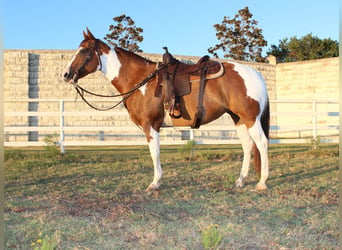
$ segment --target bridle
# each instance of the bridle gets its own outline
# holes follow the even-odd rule
[[[142,81],[134,86],[132,89],[127,92],[121,94],[107,95],[98,94],[85,89],[76,83],[75,82],[74,86],[77,92],[85,103],[92,108],[99,111],[107,111],[111,109],[113,109],[118,106],[122,103],[124,102],[138,89],[149,82],[152,78],[153,79],[160,70],[159,68],[154,71]],[[117,103],[112,106],[105,108],[101,108],[97,107],[92,104],[85,98],[84,93],[86,93],[94,96],[101,97],[109,98],[122,97],[122,99]]]
[[[77,92],[77,93],[87,105],[96,110],[101,111],[107,111],[113,109],[118,106],[122,103],[126,101],[135,91],[146,84],[151,80],[157,75],[159,71],[166,67],[168,65],[160,65],[160,67],[157,63],[157,69],[155,70],[150,74],[143,80],[137,84],[130,90],[124,93],[109,95],[98,94],[85,89],[76,82],[73,82],[73,85]],[[109,107],[105,108],[101,108],[97,107],[88,101],[85,96],[84,93],[91,94],[89,95],[100,97],[109,98],[122,97],[122,99],[117,103]],[[91,54],[92,50],[89,49],[89,51],[87,51],[86,58],[85,62],[80,66],[76,72],[78,73],[79,70],[83,67],[84,67],[87,62],[87,61],[91,59]],[[94,47],[91,49],[94,49],[96,55],[99,62],[99,70],[103,69],[102,68],[102,63],[99,56],[99,53],[96,48],[94,43]],[[77,100],[77,95],[76,98]]]
[[[101,71],[102,69],[102,62],[100,58],[99,53],[96,47],[96,43],[91,43],[92,47],[88,48],[85,54],[85,58],[84,62],[80,65],[76,71],[75,71],[73,79],[79,75],[79,71],[83,68],[92,57],[91,55],[93,51],[94,51],[97,58],[98,62],[99,69],[97,70]],[[73,84],[75,85],[76,84],[77,86],[77,83],[74,82]],[[82,53],[82,49],[81,51],[78,53]]]
[[[101,111],[107,111],[113,109],[118,106],[122,103],[126,101],[135,91],[146,84],[156,76],[160,71],[168,66],[167,64],[157,64],[157,68],[143,80],[137,84],[130,90],[124,93],[109,95],[98,94],[85,89],[76,82],[73,82],[73,85],[77,92],[77,93],[87,105],[96,110]],[[100,97],[109,98],[122,97],[122,99],[117,103],[109,107],[105,108],[101,108],[97,107],[88,101],[85,96],[84,93],[86,93],[93,96]],[[96,43],[92,43],[93,47],[89,48],[85,55],[86,59],[83,63],[74,74],[78,74],[79,70],[85,66],[88,61],[88,60],[92,59],[91,54],[93,51],[93,49],[98,60],[99,65],[98,63],[99,69],[97,70],[102,70],[102,62],[100,58],[99,53],[96,47]],[[77,95],[76,98],[77,100]]]

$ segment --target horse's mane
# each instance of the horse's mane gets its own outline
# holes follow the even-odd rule
[[[149,63],[156,63],[139,55],[133,52],[127,50],[120,47],[115,47],[115,51],[117,51],[117,52],[125,54],[133,57],[139,61],[144,63],[148,62]]]
[[[142,63],[156,63],[152,61],[137,54],[133,52],[132,52],[120,47],[114,47],[115,51],[121,53],[128,55],[135,58],[137,60]],[[106,43],[99,39],[96,39],[96,42],[99,42],[108,47],[109,50],[111,46],[110,46]],[[80,44],[79,46],[80,46],[88,39],[84,39]]]

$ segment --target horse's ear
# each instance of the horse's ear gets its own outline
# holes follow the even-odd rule
[[[83,31],[83,35],[85,40],[88,40],[89,39],[87,34]]]
[[[93,34],[92,34],[88,28],[87,26],[88,39],[93,40],[95,40],[96,39]]]

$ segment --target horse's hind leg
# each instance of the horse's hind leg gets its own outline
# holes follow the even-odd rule
[[[266,182],[269,173],[268,164],[268,140],[263,130],[259,119],[257,118],[253,126],[248,129],[248,131],[253,140],[257,147],[260,153],[261,165],[261,176],[259,182],[256,187],[257,190],[262,190],[267,189]]]
[[[160,160],[160,137],[158,132],[151,127],[148,139],[149,148],[154,167],[154,178],[152,182],[146,190],[147,192],[151,192],[158,189],[159,185],[160,187],[159,180],[160,180],[162,176],[162,172]]]
[[[243,187],[243,179],[247,177],[249,169],[253,144],[253,142],[245,124],[241,124],[243,125],[237,125],[236,128],[239,137],[242,144],[244,154],[243,159],[242,169],[241,170],[240,175],[235,184],[236,187]]]

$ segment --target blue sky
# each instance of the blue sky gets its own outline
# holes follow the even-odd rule
[[[65,0],[54,1],[42,0],[23,1],[19,0],[7,0],[4,4],[4,18],[4,49],[76,49],[83,38],[82,31],[87,25],[96,37],[102,39],[108,31],[109,25],[113,23],[112,18],[124,14],[131,16],[138,26],[143,28],[144,41],[139,45],[145,53],[163,53],[162,46],[168,46],[171,54],[201,56],[208,53],[207,49],[218,42],[215,35],[214,24],[222,22],[224,16],[234,17],[238,10],[248,6],[254,18],[259,22],[258,27],[262,29],[264,37],[268,42],[268,46],[274,44],[278,45],[280,39],[295,36],[299,37],[311,33],[321,38],[330,38],[338,41],[339,29],[339,0],[333,0],[325,1],[297,0],[275,1],[271,0],[177,0],[170,1],[146,0],[115,1],[105,0],[93,1],[85,0],[81,1]]]

